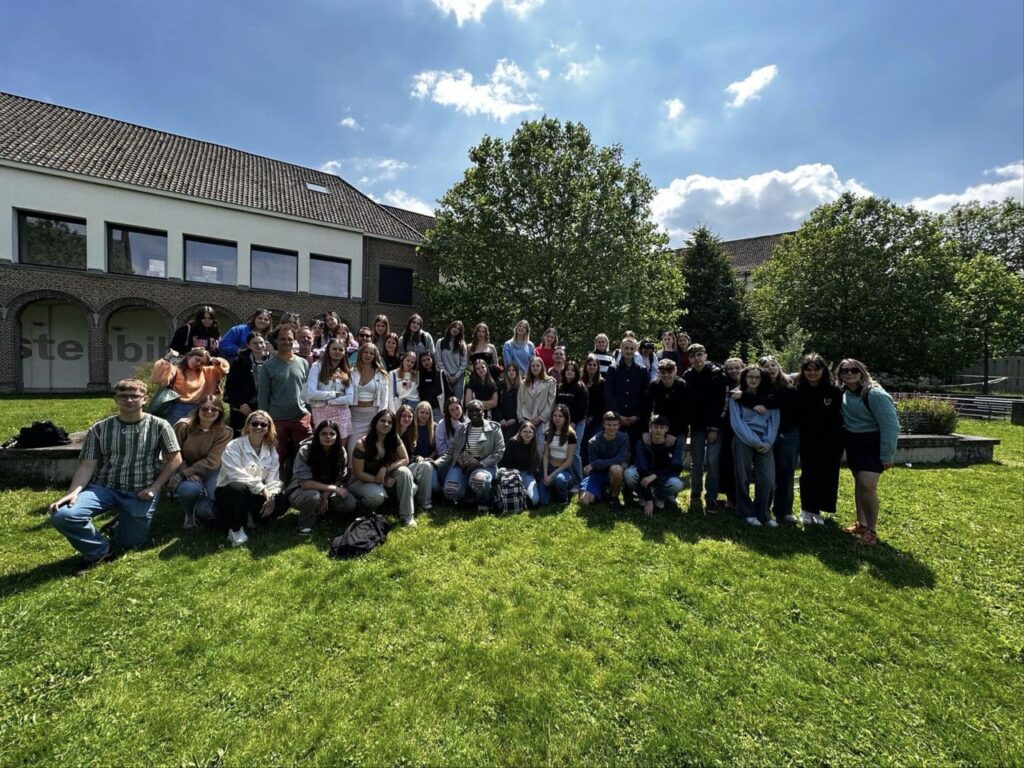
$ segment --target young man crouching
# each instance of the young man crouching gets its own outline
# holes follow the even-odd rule
[[[628,463],[629,451],[629,441],[627,435],[620,431],[620,419],[614,411],[607,411],[603,417],[603,431],[591,438],[588,444],[590,463],[583,467],[584,478],[581,484],[581,490],[579,501],[580,506],[585,507],[600,499],[607,489],[609,507],[614,510],[622,510],[622,503],[619,497],[622,487],[625,467]]]

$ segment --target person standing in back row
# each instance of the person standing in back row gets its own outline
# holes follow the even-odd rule
[[[700,344],[692,344],[686,349],[690,367],[681,375],[690,392],[690,443],[692,462],[690,507],[699,511],[702,488],[705,493],[705,510],[709,513],[718,512],[718,475],[720,450],[719,435],[725,416],[727,388],[726,378],[721,368],[708,360],[705,347]]]
[[[259,410],[266,411],[274,421],[277,435],[276,448],[279,456],[281,481],[286,484],[290,477],[291,464],[301,443],[312,435],[310,414],[304,402],[303,395],[309,371],[308,363],[293,352],[295,336],[294,331],[287,327],[281,327],[272,336],[272,343],[277,353],[269,358],[260,368],[258,395]]]

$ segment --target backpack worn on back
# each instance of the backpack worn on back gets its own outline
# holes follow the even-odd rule
[[[68,445],[71,441],[66,431],[62,428],[55,425],[50,421],[36,421],[30,426],[22,427],[17,437],[7,443],[3,447],[12,447],[17,449],[51,447],[61,445]]]
[[[329,557],[346,559],[364,555],[385,542],[391,527],[384,516],[377,514],[372,514],[368,516],[356,518],[343,533],[332,541],[328,554]]]
[[[527,507],[527,497],[521,474],[517,469],[502,468],[497,471],[495,487],[495,501],[499,514],[511,514],[523,512]]]

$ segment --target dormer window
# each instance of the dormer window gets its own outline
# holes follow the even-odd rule
[[[325,186],[318,184],[310,182],[306,182],[305,185],[307,190],[323,194],[330,194],[329,189]]]

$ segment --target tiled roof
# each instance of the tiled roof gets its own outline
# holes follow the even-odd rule
[[[780,243],[783,237],[793,233],[793,231],[727,241],[723,241],[722,245],[731,258],[734,268],[741,273],[750,273],[757,267],[769,260]],[[686,249],[678,249],[677,253],[681,256]]]
[[[80,111],[0,92],[0,159],[265,211],[357,229],[363,233],[411,242],[421,242],[420,234],[337,176],[241,151]],[[306,181],[328,188],[328,194],[307,190]]]
[[[434,225],[435,217],[404,209],[382,204],[383,207],[397,217],[404,223],[414,229],[422,235]]]

